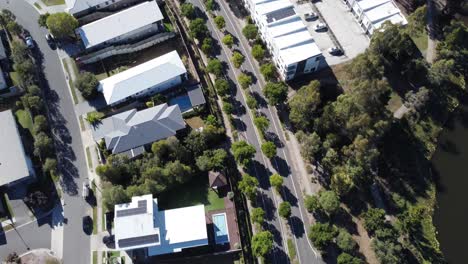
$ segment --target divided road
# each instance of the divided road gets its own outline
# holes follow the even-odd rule
[[[242,26],[229,8],[225,1],[221,0],[217,2],[219,7],[213,13],[224,16],[226,23],[225,30],[235,37],[239,41],[232,48],[241,51],[246,59],[240,70],[252,73],[259,79],[250,88],[251,92],[257,94],[260,101],[260,112],[270,120],[270,127],[267,133],[275,137],[278,147],[277,156],[271,162],[262,154],[260,138],[256,132],[252,120],[253,118],[247,106],[245,98],[240,87],[236,84],[239,71],[235,70],[228,58],[230,53],[225,46],[221,46],[217,58],[227,64],[227,76],[235,87],[234,94],[237,119],[236,124],[240,136],[255,147],[257,151],[250,173],[258,178],[260,185],[261,204],[267,215],[268,229],[275,235],[275,249],[272,255],[272,263],[288,263],[286,248],[286,234],[291,232],[298,257],[300,263],[323,263],[320,255],[312,246],[307,236],[309,225],[299,182],[300,174],[293,165],[292,160],[282,128],[275,109],[267,105],[263,98],[262,88],[265,84],[248,48],[248,43],[242,35]],[[277,210],[279,202],[275,196],[269,183],[269,176],[276,171],[284,177],[284,186],[281,195],[283,200],[290,202],[292,206],[292,214],[289,220],[289,226],[281,225]],[[218,41],[218,45],[223,45],[221,41],[222,37],[210,19],[207,25],[212,37]],[[204,6],[200,0],[189,0],[204,13],[208,15]]]
[[[74,106],[57,52],[50,49],[45,39],[46,30],[37,24],[39,15],[35,9],[24,0],[0,0],[0,8],[12,11],[17,18],[17,22],[30,32],[37,45],[36,56],[42,62],[44,77],[42,86],[46,95],[46,103],[49,109],[51,121],[51,126],[54,136],[60,172],[63,176],[62,186],[64,191],[62,198],[64,202],[64,216],[67,220],[63,232],[63,262],[67,264],[77,264],[90,263],[90,237],[85,234],[82,229],[82,217],[91,211],[90,206],[81,198],[79,190],[87,177],[88,172],[77,118],[75,114]]]

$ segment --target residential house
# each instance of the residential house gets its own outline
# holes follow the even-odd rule
[[[163,104],[139,111],[133,109],[117,114],[104,119],[97,125],[92,128],[93,139],[97,142],[104,140],[107,150],[114,154],[122,153],[132,158],[144,153],[144,146],[165,138],[176,135],[177,131],[185,128],[185,123],[178,105],[170,106],[166,104]]]
[[[2,128],[0,130],[0,145],[2,149],[0,152],[0,186],[11,186],[18,183],[34,179],[34,172],[31,160],[26,156],[15,118],[11,110],[0,112],[0,123]]]
[[[98,89],[103,95],[108,105],[116,105],[133,98],[139,98],[144,97],[158,93],[179,85],[187,79],[187,71],[181,59],[175,50],[166,54],[124,71],[107,78],[99,82]]]
[[[117,250],[123,250],[127,251],[137,249],[144,249],[147,256],[153,256],[180,252],[185,249],[195,247],[208,245],[207,224],[205,218],[205,212],[204,205],[199,205],[168,210],[159,210],[157,199],[153,199],[152,194],[132,197],[131,203],[115,205],[114,222],[115,246]]]
[[[378,30],[387,20],[394,24],[398,24],[405,25],[408,23],[406,19],[400,10],[395,3],[391,0],[343,0],[353,14],[359,24],[364,31],[367,35],[371,36],[375,30]]]
[[[288,0],[244,0],[245,6],[250,12],[253,20],[259,29],[259,33],[266,44],[272,56],[281,78],[285,81],[291,80],[298,76],[316,71],[323,66],[324,58],[320,50],[308,31],[301,18],[295,11],[292,3]]]
[[[88,51],[98,50],[111,45],[124,44],[144,38],[164,30],[163,22],[163,16],[156,1],[148,1],[119,12],[90,23],[78,28],[76,31],[80,37],[84,47]]]
[[[91,13],[100,11],[112,8],[120,8],[134,4],[143,1],[141,0],[65,0],[67,7],[65,11],[78,18]]]

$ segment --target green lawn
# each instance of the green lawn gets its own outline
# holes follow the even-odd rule
[[[89,169],[92,170],[93,168],[92,159],[90,149],[89,147],[86,147],[86,153],[88,164]]]
[[[43,3],[48,6],[61,5],[65,4],[65,0],[42,0]]]
[[[98,252],[97,251],[93,251],[93,257],[92,262],[93,264],[97,264],[98,262]]]
[[[428,47],[428,36],[426,32],[425,32],[417,36],[412,36],[412,39],[415,44],[421,52],[421,53],[425,53]]]
[[[389,100],[387,105],[386,108],[393,113],[398,110],[401,106],[403,104],[402,99],[397,93],[393,92],[392,93],[390,97],[390,100]]]
[[[37,2],[35,4],[34,2],[34,6],[39,10],[42,10],[42,8]]]
[[[160,206],[165,209],[170,209],[203,204],[205,205],[205,211],[208,211],[222,209],[225,207],[223,198],[218,197],[217,193],[208,187],[207,177],[202,176],[205,180],[201,180],[199,177],[195,177],[189,182],[174,188],[167,192],[161,195],[161,199],[157,200],[160,202]]]
[[[97,218],[98,213],[97,212],[97,207],[95,206],[92,207],[93,211],[93,234],[97,234],[98,233],[97,222],[98,219]]]
[[[68,81],[69,86],[70,86],[72,97],[74,104],[78,104],[79,102],[76,93],[76,89],[69,70],[69,67],[71,67],[74,72],[76,77],[77,75],[78,77],[78,72],[76,64],[73,60],[72,63],[70,63],[74,65],[70,66],[69,64],[65,58],[63,58],[62,61],[63,64],[68,76],[69,76]]]
[[[21,109],[17,111],[16,110],[15,114],[18,120],[18,121],[23,128],[30,130],[31,134],[33,130],[33,121],[29,111]]]

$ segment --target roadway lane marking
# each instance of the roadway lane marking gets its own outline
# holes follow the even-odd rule
[[[230,17],[230,16],[226,10],[225,4],[223,0],[221,0],[221,5],[223,10],[227,17],[229,22],[236,33],[239,37],[239,38],[242,38],[242,35],[240,35]],[[252,62],[249,54],[243,44],[242,40],[240,39],[239,40],[240,46],[241,46],[243,50],[246,54],[247,59],[251,67],[255,70],[254,64]],[[278,133],[278,129],[277,127],[275,118],[273,118],[273,114],[271,110],[269,104],[268,106],[268,111],[269,111],[273,121],[274,127],[278,135],[280,135],[280,133]],[[304,218],[302,212],[301,205],[300,207],[300,202],[298,202],[299,211],[300,211],[301,220],[303,221],[304,228],[305,230],[305,225]],[[317,258],[317,252],[315,251],[308,238],[306,238],[307,241],[311,249]],[[293,188],[296,195],[298,198],[298,194],[295,185],[294,180],[291,179],[291,180],[293,184]],[[282,151],[285,158],[288,159],[284,150],[284,148],[281,148]],[[257,79],[264,85],[263,79],[261,77]],[[291,163],[287,161],[288,164]],[[293,176],[290,173],[289,175]]]

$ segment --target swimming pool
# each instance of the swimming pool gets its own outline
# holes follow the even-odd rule
[[[222,214],[216,214],[212,215],[213,225],[215,236],[215,240],[216,244],[222,244],[229,243],[229,236],[228,231],[226,218],[226,214],[224,213],[220,213]]]
[[[183,113],[191,109],[192,109],[192,105],[189,96],[186,94],[169,99],[169,105],[175,105],[175,104],[179,105],[181,112]]]

